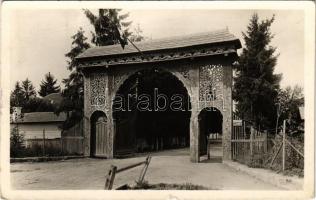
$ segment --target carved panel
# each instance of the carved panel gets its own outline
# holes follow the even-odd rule
[[[189,79],[190,79],[190,76],[188,66],[182,66],[184,67],[180,67],[179,70],[180,73],[184,78]]]
[[[90,77],[90,97],[91,105],[94,106],[104,106],[106,102],[106,96],[105,98],[106,90],[106,75],[103,73],[92,73]]]
[[[124,74],[119,74],[114,76],[114,87],[113,85],[114,91],[117,91],[120,86],[121,85],[123,80],[131,73],[127,73],[128,75]]]
[[[199,86],[199,100],[202,101],[223,100],[223,66],[221,65],[206,65],[204,66],[200,66],[200,70],[199,75],[200,79]]]

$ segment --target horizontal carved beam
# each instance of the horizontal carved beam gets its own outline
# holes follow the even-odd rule
[[[226,45],[221,47],[205,48],[198,49],[184,50],[177,50],[166,52],[153,53],[138,55],[126,55],[122,56],[122,55],[116,57],[110,58],[97,58],[89,60],[84,61],[79,59],[79,67],[81,68],[101,66],[106,66],[126,64],[132,64],[145,63],[165,61],[179,60],[180,59],[200,57],[216,55],[222,55],[220,54],[227,55],[238,51],[233,47],[228,48]]]

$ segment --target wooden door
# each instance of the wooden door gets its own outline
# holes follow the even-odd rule
[[[107,120],[105,116],[100,116],[96,119],[95,124],[95,144],[94,142],[95,146],[94,156],[99,157],[106,157],[107,153],[107,144],[106,146],[107,138]]]

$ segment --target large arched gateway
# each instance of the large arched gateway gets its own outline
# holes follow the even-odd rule
[[[207,107],[214,107],[222,114],[223,154],[223,159],[231,159],[232,104],[232,63],[237,59],[237,49],[241,47],[240,41],[226,30],[217,31],[194,35],[170,38],[138,43],[135,44],[141,51],[136,50],[132,45],[127,45],[124,50],[118,45],[90,48],[77,58],[84,75],[84,112],[85,116],[84,127],[84,149],[85,155],[90,156],[92,146],[91,137],[95,135],[91,131],[91,119],[93,112],[100,111],[105,112],[107,133],[101,142],[105,145],[101,156],[109,158],[132,151],[141,151],[147,148],[167,148],[173,145],[186,145],[186,139],[190,149],[191,162],[198,162],[200,156],[199,115],[200,111]],[[171,99],[172,95],[178,94],[186,99],[182,103],[187,104],[187,107],[180,107],[186,111],[181,114],[170,109],[170,104],[167,110],[159,114],[148,110],[141,113],[135,110],[136,104],[142,101],[142,106],[146,105],[146,97],[139,99],[140,95],[149,92],[148,98],[152,98],[151,92],[155,92],[155,88],[166,94],[166,98]],[[130,103],[130,111],[118,108],[120,101],[125,109],[126,103]],[[182,115],[181,120],[173,120],[178,115]],[[143,80],[151,76],[153,81]],[[131,95],[129,102],[126,96]],[[160,83],[155,81],[161,78]],[[166,130],[168,126],[172,131]]]
[[[138,71],[128,77],[121,85],[116,93],[112,106],[113,118],[115,123],[114,156],[117,157],[130,155],[135,152],[151,151],[183,147],[189,146],[190,142],[190,123],[191,109],[190,98],[186,88],[182,82],[172,73],[163,68],[155,67],[148,67]]]

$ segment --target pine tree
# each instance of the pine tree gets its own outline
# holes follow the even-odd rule
[[[56,86],[57,80],[58,79],[55,79],[53,75],[50,74],[50,71],[49,73],[45,75],[45,79],[43,80],[42,81],[40,85],[40,90],[38,92],[41,97],[43,97],[47,96],[47,95],[52,93],[56,93],[60,92],[60,86]]]
[[[277,62],[277,57],[275,54],[276,48],[271,46],[270,43],[273,37],[270,30],[271,25],[274,20],[274,15],[271,19],[267,19],[260,22],[257,14],[254,13],[247,28],[247,33],[242,32],[245,43],[245,46],[239,58],[238,64],[236,66],[236,76],[234,80],[233,98],[237,103],[236,108],[238,113],[245,119],[253,122],[255,126],[268,127],[274,127],[276,116],[276,108],[275,103],[277,95],[277,91],[279,88],[279,83],[282,75],[274,74],[274,69]]]
[[[141,29],[139,24],[138,23],[136,28],[134,28],[134,33],[131,34],[130,39],[132,42],[139,42],[144,40],[146,38],[142,35],[143,31]]]
[[[65,56],[69,59],[67,67],[71,72],[68,78],[63,80],[65,87],[64,91],[62,92],[64,99],[60,107],[57,111],[57,113],[64,111],[68,112],[70,114],[68,119],[64,124],[64,128],[67,128],[73,125],[77,122],[82,119],[83,115],[83,78],[81,72],[79,72],[77,60],[75,58],[91,46],[86,42],[87,38],[84,36],[84,32],[81,27],[76,34],[72,38],[72,48]],[[90,10],[85,9],[84,13],[90,22],[93,26],[94,30],[92,33],[92,38],[91,42],[97,46],[103,46],[107,45],[120,44],[123,48],[127,43],[127,37],[130,37],[132,33],[129,30],[130,22],[123,21],[130,15],[128,14],[121,15],[118,13],[122,10],[116,9],[98,9],[98,15],[93,14]]]
[[[22,81],[22,94],[24,98],[25,101],[27,102],[32,98],[36,97],[36,92],[34,87],[31,81],[27,78],[25,79],[27,80]]]
[[[129,27],[132,22],[123,21],[129,16],[129,13],[125,14],[120,14],[121,9],[98,9],[98,15],[93,14],[90,10],[85,9],[84,12],[87,17],[94,28],[94,32],[92,32],[92,38],[91,42],[97,46],[104,46],[116,44],[121,44],[122,48],[127,44],[127,38],[131,36],[132,33],[129,31]]]
[[[27,78],[26,80],[22,81],[22,86],[19,85],[21,84],[17,81],[14,89],[11,93],[10,98],[10,112],[12,112],[12,107],[22,107],[22,112],[36,112],[38,107],[41,103],[41,99],[36,97],[36,92],[34,87],[30,80]]]
[[[66,54],[65,55],[69,60],[67,61],[68,65],[67,67],[69,71],[76,70],[77,70],[78,63],[76,59],[75,58],[84,51],[89,48],[90,48],[90,44],[86,42],[87,38],[87,37],[84,36],[84,31],[81,26],[76,34],[71,37],[73,41],[72,42],[72,47],[70,51]]]
[[[65,88],[62,93],[63,97],[64,97],[62,102],[60,106],[57,110],[57,113],[64,111],[65,112],[71,113],[69,117],[64,124],[64,128],[71,126],[82,118],[83,114],[82,110],[83,108],[83,78],[81,73],[79,72],[77,60],[75,58],[80,54],[90,47],[89,43],[86,42],[87,38],[84,35],[84,30],[80,27],[76,34],[72,36],[73,41],[72,42],[72,47],[70,51],[64,55],[69,59],[67,67],[71,72],[68,78],[63,80],[64,85],[65,83]]]
[[[12,109],[12,107],[22,107],[24,103],[24,97],[22,89],[22,87],[21,87],[19,82],[16,82],[14,90],[11,92],[10,97],[10,109]]]

